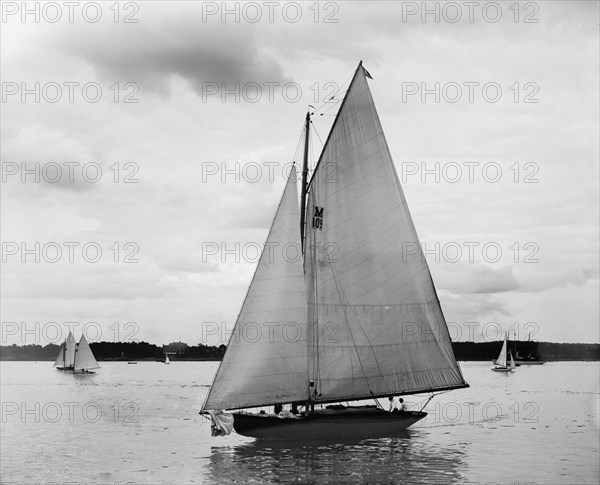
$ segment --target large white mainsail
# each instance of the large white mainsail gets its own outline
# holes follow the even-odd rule
[[[66,367],[72,367],[74,363],[75,352],[76,344],[74,337],[71,331],[70,331],[65,341],[61,346],[56,360],[53,366]]]
[[[203,408],[205,410],[233,409],[296,401],[304,401],[308,399],[306,311],[305,287],[300,242],[298,199],[296,184],[296,169],[293,167],[268,236],[267,240],[223,359]]]
[[[77,346],[75,354],[74,367],[74,372],[85,370],[89,370],[99,368],[99,366],[87,341],[83,335],[82,335],[80,340]]]
[[[454,356],[447,327],[374,104],[366,79],[366,73],[361,64],[354,75],[311,180],[306,222],[305,259],[309,329],[309,379],[316,383],[316,402],[326,402],[467,387]]]

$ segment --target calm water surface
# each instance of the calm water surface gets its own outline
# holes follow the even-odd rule
[[[566,362],[521,368],[509,376],[490,372],[491,363],[461,363],[462,371],[472,388],[439,394],[425,407],[430,415],[400,437],[351,443],[301,445],[262,443],[233,434],[228,437],[210,437],[210,423],[197,414],[218,364],[211,362],[173,362],[170,366],[152,362],[129,365],[124,362],[105,362],[94,376],[78,376],[54,370],[50,362],[1,362],[0,369],[2,416],[0,443],[1,482],[40,484],[69,482],[107,484],[270,483],[485,483],[512,484],[599,483],[599,363]],[[414,407],[425,404],[422,395],[405,399]]]

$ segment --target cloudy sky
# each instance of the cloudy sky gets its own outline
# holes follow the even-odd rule
[[[516,330],[518,338],[570,342],[599,342],[598,260],[599,99],[598,2],[545,1],[516,3],[412,2],[232,3],[187,1],[110,3],[69,5],[31,3],[27,14],[20,2],[3,2],[2,13],[2,343],[49,343],[64,337],[69,324],[93,340],[144,340],[160,344],[180,339],[189,343],[221,344],[233,326],[256,264],[256,248],[263,243],[296,152],[305,113],[310,103],[326,115],[315,117],[311,160],[317,157],[350,76],[361,58],[372,76],[371,89],[453,337],[458,340],[496,340],[501,330]]]

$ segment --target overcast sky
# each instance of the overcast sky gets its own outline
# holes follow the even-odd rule
[[[313,162],[319,154],[345,86],[361,58],[373,78],[370,87],[454,339],[483,341],[499,339],[500,330],[516,329],[518,338],[549,341],[599,342],[599,250],[598,246],[599,86],[598,2],[534,2],[428,3],[425,17],[422,2],[227,3],[185,1],[108,4],[30,4],[27,14],[20,2],[4,2],[2,16],[2,343],[49,343],[65,338],[68,322],[74,322],[77,339],[85,325],[89,340],[143,340],[161,344],[180,339],[189,343],[221,344],[232,329],[256,264],[256,248],[263,243],[285,183],[284,173],[294,159],[307,106],[319,107],[336,89],[341,91],[314,121]]]

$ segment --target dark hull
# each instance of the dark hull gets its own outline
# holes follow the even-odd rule
[[[73,371],[74,367],[72,366],[63,367],[61,366],[57,366],[56,368],[57,370],[66,371]]]
[[[377,438],[394,436],[403,433],[401,432],[427,415],[423,412],[412,411],[404,412],[388,412],[372,407],[356,407],[340,410],[334,410],[326,409],[307,416],[302,416],[297,419],[283,418],[270,414],[256,414],[234,413],[234,429],[238,434],[261,439],[298,441],[303,440],[337,440]]]
[[[546,361],[525,360],[515,360],[515,364],[519,366],[522,365],[541,365],[545,364]]]

